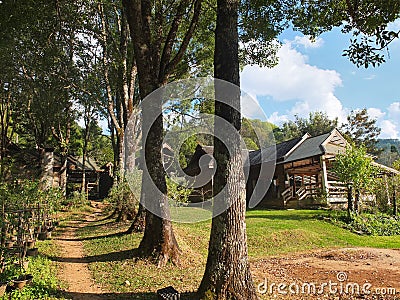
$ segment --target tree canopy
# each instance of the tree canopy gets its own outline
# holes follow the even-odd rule
[[[308,133],[312,136],[320,135],[331,131],[338,126],[338,118],[332,119],[324,112],[317,111],[309,113],[308,118],[303,118],[296,115],[294,121],[288,121],[284,123],[281,127],[274,129],[275,138],[277,142],[282,142],[294,138],[300,137],[307,133]]]
[[[382,129],[376,126],[376,119],[371,119],[366,108],[364,109],[357,111],[352,110],[347,118],[347,122],[342,126],[342,130],[345,135],[350,139],[350,141],[354,142],[357,147],[364,146],[367,152],[371,154],[377,154],[381,151],[376,147],[378,141],[377,139]]]

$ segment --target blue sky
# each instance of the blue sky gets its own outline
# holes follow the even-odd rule
[[[378,126],[382,128],[381,138],[400,138],[400,40],[393,42],[389,49],[390,55],[385,63],[378,67],[365,69],[356,67],[347,58],[342,56],[343,50],[348,48],[350,36],[344,35],[338,29],[322,35],[313,43],[299,32],[286,31],[279,39],[284,43],[278,53],[280,60],[279,65],[271,69],[254,66],[246,66],[241,73],[241,86],[244,91],[256,98],[266,115],[268,120],[278,125],[287,120],[293,119],[295,114],[306,117],[310,111],[324,111],[331,117],[338,117],[340,122],[343,122],[350,111],[359,109],[367,108],[370,116],[376,119]],[[400,30],[400,20],[390,25],[392,29]]]

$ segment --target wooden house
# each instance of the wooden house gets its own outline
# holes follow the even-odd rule
[[[339,152],[344,152],[348,143],[338,130],[334,130],[328,133],[313,137],[308,134],[276,145],[268,148],[248,152],[248,161],[245,165],[245,172],[248,171],[248,177],[246,185],[247,202],[251,200],[253,195],[255,199],[262,199],[257,205],[261,208],[279,208],[304,206],[308,204],[315,204],[325,201],[329,204],[347,203],[347,187],[341,183],[332,171],[332,163]],[[200,163],[202,160],[203,167],[213,168],[211,157],[207,159],[201,159],[204,154],[212,155],[213,147],[204,147],[198,146],[189,164],[185,171],[188,175],[195,176],[200,173]],[[212,179],[205,186],[195,191],[192,196],[193,201],[201,201],[200,195],[210,197],[212,193]],[[383,173],[391,175],[400,173],[388,167],[374,163]],[[270,171],[262,172],[262,167]]]

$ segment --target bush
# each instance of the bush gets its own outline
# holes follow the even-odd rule
[[[33,275],[33,280],[31,284],[26,286],[20,290],[15,290],[10,293],[5,295],[4,297],[0,297],[1,300],[12,299],[28,300],[35,299],[59,299],[61,295],[59,288],[59,281],[56,275],[57,273],[56,268],[48,258],[40,255],[34,258],[31,258],[27,272]],[[16,273],[10,275],[9,279],[14,278],[21,274]]]
[[[109,193],[107,200],[114,205],[115,213],[118,213],[118,217],[117,221],[122,221],[128,219],[133,219],[134,215],[135,215],[140,198],[141,188],[142,172],[136,169],[135,170],[126,174],[123,180],[118,183],[114,183],[114,184]]]
[[[400,235],[400,217],[396,217],[381,213],[372,214],[368,213],[358,214],[360,215],[353,214],[348,219],[347,213],[340,211],[342,212],[332,212],[328,217],[329,221],[337,225],[359,234],[373,235],[378,236],[385,236]],[[326,219],[326,216],[323,217]]]
[[[178,178],[172,178],[166,177],[168,196],[168,198],[173,201],[170,204],[178,205],[187,203],[189,199],[190,194],[193,192],[193,189],[183,187],[183,182],[180,182]]]
[[[19,180],[11,184],[9,183],[0,183],[0,205],[4,204],[6,208],[11,209],[19,209],[29,207],[37,207],[37,205],[46,206],[46,209],[49,214],[53,213],[57,210],[59,210],[63,197],[61,190],[57,188],[53,188],[43,191],[39,186],[39,182],[35,181],[27,180]]]

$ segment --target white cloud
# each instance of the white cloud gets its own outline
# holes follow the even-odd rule
[[[314,40],[311,39],[310,36],[296,36],[294,40],[295,41],[285,41],[288,43],[295,45],[300,45],[307,49],[310,48],[320,48],[324,44],[324,40],[323,39],[319,37]]]
[[[380,122],[379,126],[380,126],[382,130],[381,137],[384,138],[391,138],[396,139],[400,138],[400,102],[394,102],[389,105],[387,109],[388,111],[388,115],[387,119]]]
[[[282,46],[278,53],[280,60],[279,64],[273,68],[264,68],[257,66],[246,66],[241,74],[242,80],[242,87],[247,91],[258,96],[271,96],[273,100],[280,102],[288,101],[293,102],[293,108],[286,112],[293,117],[294,113],[305,117],[310,111],[324,111],[331,117],[338,117],[340,121],[344,120],[346,115],[341,102],[334,94],[335,89],[342,84],[340,74],[334,70],[327,70],[318,68],[307,63],[308,57],[302,54],[293,48],[291,41]]]
[[[398,121],[400,118],[400,102],[395,102],[391,104],[390,105],[388,108],[389,112],[391,117],[397,118]]]
[[[369,116],[373,119],[379,119],[385,116],[387,114],[380,109],[378,108],[368,108],[367,111]]]
[[[380,138],[388,138],[395,139],[399,138],[399,131],[398,126],[391,121],[389,120],[384,120],[380,122],[380,127],[382,131],[381,130]]]
[[[267,121],[271,123],[279,126],[288,121],[289,121],[289,119],[288,115],[281,115],[277,112],[273,112],[268,118]]]
[[[381,128],[380,138],[387,138],[396,139],[400,138],[400,102],[394,102],[387,107],[387,112],[383,111],[378,108],[368,108],[367,111],[370,118],[377,120],[377,126]]]

